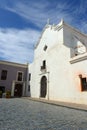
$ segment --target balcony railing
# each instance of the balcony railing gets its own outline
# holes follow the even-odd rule
[[[40,70],[42,71],[46,71],[46,66],[41,66]]]

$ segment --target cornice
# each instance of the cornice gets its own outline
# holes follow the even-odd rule
[[[0,64],[8,65],[12,66],[19,67],[27,68],[28,67],[28,63],[26,64],[17,63],[13,62],[5,61],[0,61]]]
[[[70,63],[72,64],[85,60],[87,60],[87,53],[84,54],[76,56],[75,57],[70,59]]]

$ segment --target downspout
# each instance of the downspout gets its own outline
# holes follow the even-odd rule
[[[25,96],[28,96],[28,91],[29,79],[29,63],[27,63],[27,68],[26,81],[26,87],[25,92]]]
[[[48,73],[48,101],[49,99],[49,71]]]

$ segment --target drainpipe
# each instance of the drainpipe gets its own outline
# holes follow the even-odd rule
[[[27,75],[26,82],[26,87],[25,92],[25,96],[28,96],[28,91],[29,79],[29,63],[27,63],[27,72],[26,77]]]
[[[49,71],[48,73],[48,101],[49,99]]]

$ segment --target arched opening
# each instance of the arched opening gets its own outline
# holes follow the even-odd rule
[[[45,98],[47,93],[47,80],[46,76],[43,76],[41,79],[41,81],[40,86],[41,84],[40,93],[40,97],[41,97]]]
[[[21,97],[22,96],[23,84],[17,83],[15,85],[14,93],[14,97]]]

